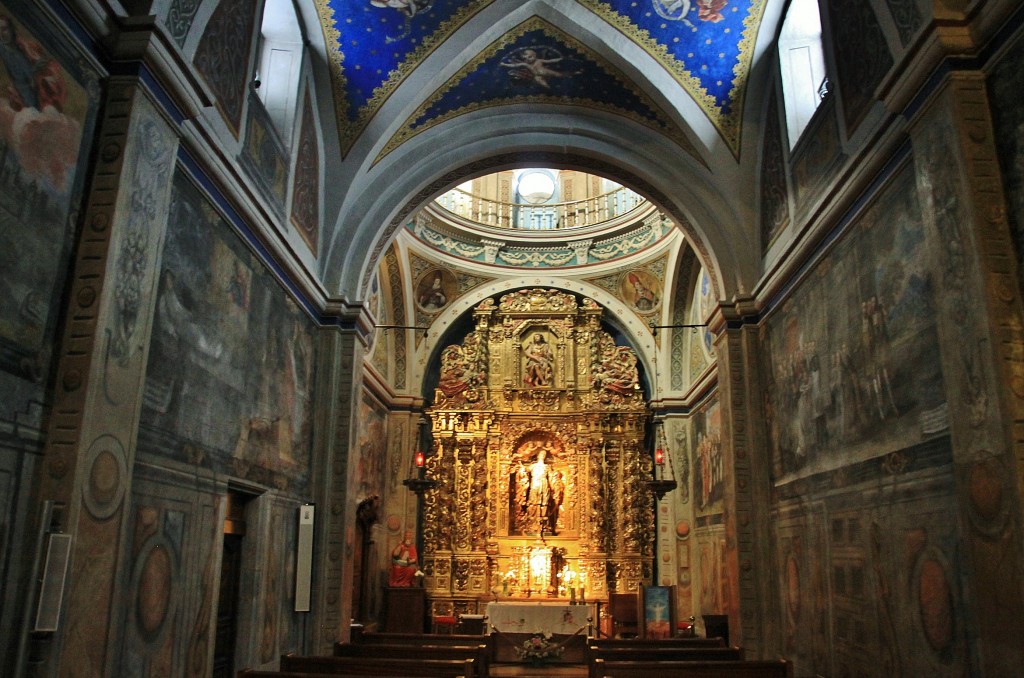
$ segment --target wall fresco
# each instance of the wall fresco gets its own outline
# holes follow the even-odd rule
[[[0,418],[11,421],[18,412],[23,424],[31,403],[43,403],[44,384],[48,375],[75,226],[74,209],[79,201],[83,183],[84,145],[90,137],[98,104],[94,74],[84,71],[74,55],[67,52],[67,43],[46,33],[37,34],[25,21],[25,12],[12,13],[0,6]],[[37,427],[41,421],[38,407],[30,419]]]
[[[693,491],[695,515],[699,517],[722,513],[724,493],[724,483],[722,451],[721,411],[718,394],[716,392],[709,401],[697,409],[692,418],[691,431],[691,448],[693,452]],[[698,521],[706,525],[708,521]]]
[[[387,409],[365,391],[359,405],[359,420],[356,447],[356,497],[360,502],[373,496],[382,496],[384,484],[384,471],[386,467],[387,437]]]
[[[770,445],[777,474],[787,474],[839,464],[906,447],[948,427],[934,316],[931,275],[927,268],[923,226],[912,173],[903,168],[892,180],[877,201],[857,219],[853,230],[809,274],[798,289],[767,322],[762,330],[764,342],[765,404]]]
[[[990,100],[996,144],[1003,176],[1008,208],[1008,217],[1017,251],[1018,273],[1024,285],[1024,107],[1020,107],[1020,94],[1024,89],[1024,39],[1019,39],[991,71],[989,78]]]
[[[311,431],[311,411],[314,326],[257,259],[246,249],[182,172],[175,177],[147,374],[139,449],[278,486],[303,486],[308,478]]]

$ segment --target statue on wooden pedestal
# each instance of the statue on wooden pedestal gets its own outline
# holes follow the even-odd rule
[[[418,567],[418,556],[416,547],[413,541],[412,531],[407,530],[402,541],[392,549],[392,563],[389,574],[388,585],[392,587],[409,587],[414,586]]]

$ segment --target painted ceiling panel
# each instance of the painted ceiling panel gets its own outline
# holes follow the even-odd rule
[[[694,99],[710,118],[734,154],[738,154],[743,97],[752,61],[754,44],[767,1],[763,0],[594,0],[576,0],[603,18],[643,48],[667,70]]]
[[[632,40],[664,67],[708,116],[734,154],[738,153],[743,96],[756,36],[767,0],[575,0]],[[439,46],[494,0],[316,0],[327,44],[332,47],[332,74],[343,149],[346,153],[368,122],[409,73]],[[617,84],[618,101],[609,102],[614,98],[606,85],[622,76],[574,45],[564,34],[551,45],[551,33],[528,36],[523,31],[503,47],[513,50],[488,55],[463,73],[462,82],[422,109],[412,126],[423,127],[456,111],[506,98],[517,83],[520,97],[532,88],[542,95],[556,94],[566,101],[599,108],[611,105],[657,126],[663,125],[661,111],[639,97],[637,88]],[[524,49],[538,47],[529,66]],[[589,90],[595,85],[603,89],[599,97]],[[498,84],[510,87],[503,94],[495,91]],[[504,74],[494,79],[495,68]]]
[[[550,104],[573,105],[619,114],[664,134],[697,159],[702,161],[679,127],[672,122],[661,108],[617,69],[581,43],[538,17],[532,17],[493,43],[431,95],[403,125],[381,152],[379,159],[410,138],[450,118],[485,108],[509,104]]]
[[[471,17],[494,0],[316,0],[327,45],[335,47],[332,56],[332,74],[343,148],[346,152],[372,116],[407,75],[440,44]]]

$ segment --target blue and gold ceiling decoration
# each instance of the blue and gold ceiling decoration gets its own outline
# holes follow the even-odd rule
[[[738,154],[744,93],[750,70],[757,33],[767,0],[574,0],[595,13],[650,54],[689,93],[712,122],[734,155]],[[376,112],[419,63],[494,0],[315,0],[331,57],[332,79],[343,154],[348,150]],[[560,47],[551,42],[555,30],[548,26],[546,35],[525,36],[526,29],[491,46],[494,52],[476,57],[456,78],[434,95],[408,126],[419,131],[461,112],[479,109],[517,97],[559,97],[561,102],[601,108],[610,106],[671,136],[666,116],[615,70],[563,33],[556,34]],[[582,96],[583,84],[596,82],[591,78],[616,80],[621,99],[613,102],[610,94]],[[503,74],[493,80],[509,87],[502,97],[481,85],[495,67]]]
[[[709,118],[736,158],[740,143],[743,100],[752,62],[754,46],[767,0],[577,0],[635,42],[664,67],[693,98]]]
[[[315,0],[331,59],[331,71],[343,154],[347,152],[366,125],[387,99],[415,67],[458,29],[494,0]]]
[[[409,139],[452,118],[479,110],[503,105],[520,104],[536,105],[547,104],[579,106],[621,115],[667,136],[703,164],[702,160],[682,131],[652,99],[636,87],[617,69],[583,44],[538,17],[531,17],[490,45],[439,88],[410,116],[377,157],[377,161]]]

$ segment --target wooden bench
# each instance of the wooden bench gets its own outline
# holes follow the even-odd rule
[[[290,672],[246,669],[236,673],[237,678],[374,678],[382,674],[374,672],[350,673],[324,673]],[[403,678],[434,678],[430,676],[410,675]]]
[[[317,656],[301,656],[290,654],[282,656],[280,666],[281,672],[292,672],[337,675],[400,676],[404,678],[411,676],[426,678],[481,678],[476,660],[471,658],[465,659],[425,659]]]
[[[764,661],[758,660],[732,661],[664,661],[618,662],[607,663],[602,659],[596,659],[595,664],[596,675],[600,678],[783,678],[793,678],[793,664],[787,660]]]
[[[390,645],[399,644],[422,646],[434,646],[447,645],[462,646],[484,644],[492,651],[492,658],[495,639],[493,635],[454,634],[450,635],[394,633],[382,632],[370,632],[361,634],[352,644],[386,644]]]
[[[684,646],[674,647],[626,647],[606,648],[602,645],[590,645],[588,649],[587,656],[588,674],[589,678],[600,678],[596,664],[597,659],[602,660],[605,667],[613,667],[624,662],[679,662],[740,661],[744,660],[744,651],[737,647],[688,647]],[[606,669],[614,671],[614,667]]]
[[[656,648],[669,647],[673,648],[680,647],[725,647],[724,639],[720,637],[705,638],[701,637],[675,637],[677,638],[654,639],[622,639],[600,638],[588,638],[588,646],[597,645],[607,649],[616,648]]]
[[[457,660],[476,659],[478,676],[488,676],[491,653],[489,646],[481,643],[462,645],[440,644],[418,645],[403,643],[339,643],[334,645],[334,657],[351,657],[397,659],[428,659]]]

